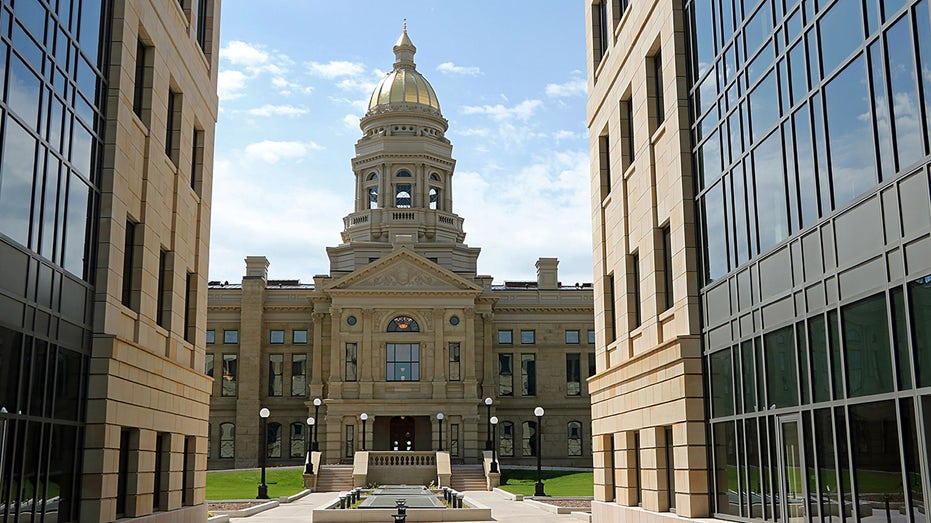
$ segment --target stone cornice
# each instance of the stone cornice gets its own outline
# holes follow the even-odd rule
[[[509,305],[507,306],[501,306],[492,308],[494,313],[516,313],[539,312],[561,312],[593,313],[594,307],[588,307],[573,305],[562,306],[556,305],[547,305],[543,306],[529,305],[525,306]]]
[[[373,155],[368,155],[353,158],[352,163],[353,169],[365,168],[367,165],[380,163],[387,160],[406,161],[413,163],[422,163],[425,159],[444,167],[451,168],[455,166],[455,160],[447,159],[429,154],[409,154],[387,153],[381,153]]]
[[[358,290],[348,289],[333,289],[327,292],[333,296],[345,297],[364,296],[404,296],[409,297],[416,296],[433,297],[437,296],[450,297],[475,297],[479,295],[481,291],[467,290],[440,290],[428,289],[406,290],[396,288],[383,290],[369,289],[362,289]]]

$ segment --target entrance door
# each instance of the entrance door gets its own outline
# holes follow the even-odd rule
[[[806,521],[807,506],[805,493],[806,485],[806,476],[803,462],[802,439],[800,429],[800,418],[797,415],[779,418],[779,478],[780,482],[779,495],[779,505],[786,523],[802,523]]]
[[[415,443],[415,425],[413,416],[397,416],[391,418],[389,425],[389,432],[390,438],[389,445],[391,450],[398,451],[413,451]]]

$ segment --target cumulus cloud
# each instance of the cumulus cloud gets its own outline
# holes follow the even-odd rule
[[[444,74],[474,76],[482,74],[479,66],[459,66],[452,62],[445,62],[437,66],[437,70]]]
[[[328,79],[351,76],[358,76],[365,72],[365,66],[361,63],[345,61],[330,61],[326,63],[314,62],[309,62],[306,64],[309,71],[318,76]]]
[[[240,71],[232,70],[221,70],[218,76],[218,95],[221,100],[230,100],[238,98],[242,96],[248,79],[247,75]]]
[[[311,151],[320,149],[320,146],[313,142],[285,141],[274,141],[266,140],[247,145],[244,150],[246,158],[257,160],[269,164],[275,164],[283,160],[298,160],[307,156]]]
[[[467,106],[463,107],[464,114],[470,114],[486,115],[496,120],[500,121],[517,119],[518,120],[528,120],[537,110],[543,106],[543,102],[539,100],[534,99],[532,100],[525,100],[516,105],[509,107],[502,104],[477,106]]]
[[[256,46],[242,41],[232,41],[220,49],[220,58],[227,60],[233,65],[242,66],[259,66],[268,62],[269,58],[269,54]]]
[[[247,113],[254,116],[298,116],[308,113],[308,108],[286,105],[276,105],[266,104],[260,107],[249,109]]]
[[[343,121],[347,128],[352,129],[358,129],[360,121],[359,116],[354,114],[348,114],[344,116]]]
[[[229,42],[220,49],[221,68],[218,79],[219,86],[218,90],[221,101],[225,101],[240,98],[250,82],[261,76],[271,76],[270,81],[272,86],[278,88],[279,94],[287,95],[297,92],[308,94],[312,91],[312,87],[301,85],[287,78],[293,61],[286,55],[277,51],[268,49],[262,45],[235,40]]]
[[[553,138],[558,141],[568,139],[572,139],[580,137],[579,133],[567,130],[559,130],[553,133]]]
[[[573,79],[560,84],[552,83],[546,85],[545,92],[547,96],[556,97],[564,97],[585,96],[587,93],[587,84],[585,79]]]

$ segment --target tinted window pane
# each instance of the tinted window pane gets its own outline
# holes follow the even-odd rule
[[[902,485],[902,470],[899,451],[895,402],[891,401],[854,405],[849,407],[851,446],[856,482],[861,492],[859,497],[868,499],[885,500],[891,499],[900,500],[904,497]]]
[[[909,303],[911,315],[911,321],[918,375],[918,384],[923,387],[931,384],[931,275],[909,283]]]
[[[819,26],[821,38],[821,55],[824,72],[826,76],[832,71],[862,43],[863,37],[861,8],[859,0],[838,0],[819,21]]]
[[[917,30],[917,40],[920,56],[919,62],[922,64],[922,73],[920,76],[924,93],[924,101],[926,122],[925,125],[926,130],[931,129],[931,75],[924,74],[927,64],[931,63],[931,16],[929,16],[928,1],[923,0],[915,7],[915,19]]]
[[[35,140],[28,132],[8,116],[4,141],[2,163],[0,167],[0,232],[10,237],[24,246],[28,244],[28,238],[33,179],[35,163]]]
[[[706,277],[709,282],[719,278],[727,272],[727,242],[724,215],[723,183],[719,183],[705,194],[702,209],[702,221],[707,253]]]
[[[864,71],[864,61],[862,57],[849,65],[825,87],[828,131],[835,208],[839,208],[875,185],[876,181],[871,120]]]
[[[733,422],[714,424],[714,455],[716,503],[716,512],[739,516],[738,493],[738,479],[737,444]]]
[[[795,144],[797,157],[796,162],[798,173],[801,221],[802,227],[812,224],[818,217],[818,195],[817,180],[814,169],[814,153],[812,145],[809,110],[808,106],[804,106],[793,115]]]
[[[713,61],[715,53],[715,44],[713,32],[712,9],[710,0],[697,0],[694,4],[695,20],[694,28],[695,50],[697,61],[696,67],[697,75],[700,76],[707,71]]]
[[[798,387],[796,361],[796,355],[792,326],[764,335],[764,351],[766,356],[767,400],[771,408],[775,408],[798,405]]]
[[[751,17],[748,21],[744,29],[744,34],[747,54],[752,55],[755,50],[759,48],[765,38],[771,33],[773,26],[773,20],[770,2],[766,1]]]
[[[710,355],[712,400],[712,414],[715,418],[734,414],[734,403],[733,374],[731,356],[731,350],[727,349]]]
[[[807,65],[805,57],[805,47],[802,41],[789,52],[789,64],[791,79],[791,86],[792,104],[796,103],[803,98],[808,89],[807,78]]]
[[[839,516],[838,503],[838,489],[835,462],[835,441],[833,433],[833,424],[830,409],[819,409],[814,412],[816,453],[821,480],[821,490],[818,499],[820,503],[820,513],[830,517],[831,523],[838,523],[844,520]]]
[[[74,274],[83,277],[85,265],[85,240],[90,200],[90,188],[78,177],[72,172],[68,190],[68,198],[67,221],[65,231],[65,241],[63,267]]]
[[[910,21],[909,16],[904,16],[886,31],[886,47],[889,61],[888,68],[891,84],[891,97],[894,102],[893,106],[896,137],[896,144],[899,167],[903,169],[917,161],[923,154],[923,141],[921,131],[921,119],[916,81],[916,69],[911,38]]]
[[[751,123],[751,135],[753,143],[757,141],[763,136],[765,131],[773,126],[778,118],[779,114],[779,100],[777,90],[776,76],[775,71],[770,71],[770,73],[762,80],[760,84],[753,89],[749,96]]]
[[[18,115],[33,129],[37,129],[40,90],[40,79],[16,56],[12,54],[9,72],[8,87],[8,105]]]
[[[883,293],[844,307],[842,311],[842,322],[847,362],[848,395],[853,397],[892,391],[892,372],[885,298]]]
[[[880,177],[886,180],[896,172],[892,138],[892,128],[886,90],[886,83],[883,65],[883,57],[881,44],[878,40],[868,48],[872,66],[872,81],[874,112],[879,148],[879,155]]]
[[[717,180],[720,175],[722,170],[721,163],[722,159],[721,154],[721,150],[718,133],[714,133],[699,149],[699,183],[703,187]]]
[[[907,335],[907,313],[904,302],[903,292],[901,288],[892,289],[891,293],[893,316],[894,337],[898,382],[899,384],[898,389],[908,389],[912,387],[911,374],[911,367],[909,359],[909,349]]]
[[[753,412],[759,410],[756,394],[753,341],[746,341],[741,344],[742,377],[744,408],[746,412]]]
[[[759,237],[760,252],[765,252],[771,247],[785,240],[788,235],[788,224],[786,200],[786,186],[784,164],[782,154],[781,134],[775,131],[753,152],[755,186],[756,184],[758,231]]]

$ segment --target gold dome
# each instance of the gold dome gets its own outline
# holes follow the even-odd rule
[[[440,107],[438,99],[434,90],[428,81],[417,71],[413,58],[416,48],[411,42],[408,36],[405,23],[403,32],[393,49],[396,57],[393,69],[379,82],[371,96],[368,107],[369,112],[379,106],[400,103],[411,103],[422,104],[440,112]]]

